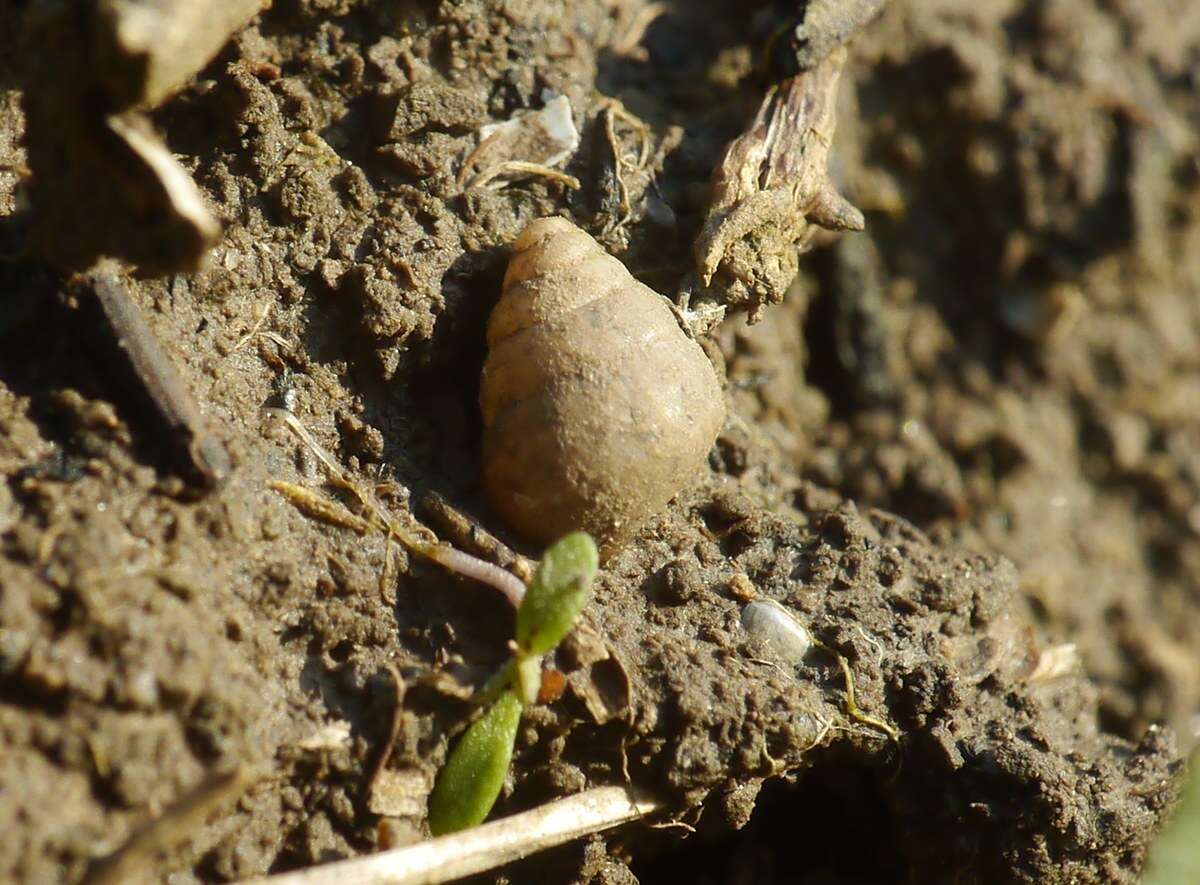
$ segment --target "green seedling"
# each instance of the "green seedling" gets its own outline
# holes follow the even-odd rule
[[[535,702],[540,687],[541,657],[554,649],[569,632],[589,598],[592,581],[598,567],[598,556],[594,542],[585,533],[574,533],[558,541],[546,551],[519,607],[516,616],[515,688],[523,703],[528,705]]]
[[[1180,803],[1175,809],[1165,828],[1159,835],[1152,847],[1143,880],[1144,885],[1189,885],[1200,880],[1200,851],[1196,848],[1200,839],[1200,766],[1193,760],[1191,773],[1183,789]]]
[[[430,798],[429,823],[432,834],[439,835],[457,831],[478,825],[485,819],[501,790],[511,758],[522,707],[516,695],[511,690],[503,693],[482,716],[473,723],[461,737],[440,773]]]
[[[484,697],[495,697],[487,711],[467,729],[454,747],[439,774],[430,799],[429,825],[435,836],[476,826],[487,817],[501,790],[510,763],[522,708],[536,702],[541,678],[542,658],[566,637],[589,599],[592,582],[599,566],[596,545],[586,533],[573,533],[559,540],[546,551],[517,610],[513,659],[505,664],[484,690]]]
[[[516,614],[516,643],[524,655],[544,655],[557,646],[568,633],[588,600],[591,584],[598,567],[598,554],[592,539],[584,533],[574,533],[563,538],[547,550]]]

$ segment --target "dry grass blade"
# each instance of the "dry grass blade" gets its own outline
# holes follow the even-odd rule
[[[495,821],[466,831],[375,855],[338,862],[257,880],[267,885],[332,885],[349,882],[365,885],[435,885],[499,867],[551,847],[643,817],[660,808],[656,801],[640,798],[624,787],[602,787],[562,799],[533,810]]]
[[[538,176],[561,183],[567,188],[575,190],[581,188],[581,183],[576,177],[545,165],[517,160],[507,160],[480,172],[467,182],[465,189],[469,190],[473,188],[489,185],[498,189],[506,187],[513,182],[506,180],[496,180],[503,176]]]

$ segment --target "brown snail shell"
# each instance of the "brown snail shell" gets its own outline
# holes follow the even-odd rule
[[[590,236],[562,217],[534,220],[516,240],[500,298],[489,319],[480,397],[484,424],[483,457],[484,482],[491,505],[519,534],[545,544],[572,530],[585,530],[610,546],[626,538],[679,492],[703,465],[724,419],[724,404],[717,375],[701,347],[682,330],[664,298],[637,280]]]

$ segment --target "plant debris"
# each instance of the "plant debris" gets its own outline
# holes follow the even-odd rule
[[[768,92],[750,129],[731,143],[713,177],[713,200],[695,246],[698,275],[703,286],[714,286],[722,303],[749,310],[752,322],[766,305],[779,303],[798,272],[798,253],[810,244],[816,225],[831,230],[863,230],[863,214],[841,196],[828,175],[827,158],[833,142],[836,88],[847,53],[839,47],[812,69],[796,75]]]
[[[579,134],[573,122],[571,104],[566,95],[558,95],[548,100],[540,110],[522,112],[504,122],[487,124],[479,130],[477,147],[463,161],[458,177],[461,187],[469,189],[491,183],[500,188],[514,180],[532,175],[540,175],[560,181],[573,188],[580,187],[578,180],[553,169],[572,156],[579,144]]]

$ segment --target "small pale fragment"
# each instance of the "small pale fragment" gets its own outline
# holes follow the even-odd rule
[[[368,802],[368,811],[385,817],[418,820],[425,814],[427,799],[432,787],[433,778],[426,772],[413,767],[399,770],[383,769],[371,784]]]
[[[800,663],[813,645],[811,634],[784,606],[770,599],[758,599],[747,604],[742,610],[741,619],[742,626],[754,641],[771,651],[780,661],[792,664]]]
[[[347,721],[338,719],[324,725],[312,734],[300,740],[297,745],[301,750],[314,751],[336,749],[348,744],[350,739],[350,725]]]
[[[728,583],[728,589],[731,595],[737,600],[748,603],[757,599],[757,591],[750,579],[744,573],[735,573],[730,579]]]
[[[488,124],[479,129],[479,146],[465,159],[459,177],[460,181],[509,177],[522,177],[524,164],[546,168],[555,167],[569,158],[578,148],[580,137],[573,120],[570,101],[564,94],[550,100],[539,111],[523,112],[504,122]],[[488,172],[501,166],[506,170],[492,177]]]
[[[196,184],[163,143],[139,116],[109,116],[104,119],[110,131],[125,144],[132,154],[145,165],[145,173],[158,187],[158,193],[142,193],[141,199],[168,216],[170,223],[182,232],[186,232],[194,243],[190,254],[201,255],[219,238],[221,231],[220,225],[206,207]]]
[[[1050,647],[1042,651],[1033,670],[1027,678],[1026,682],[1033,683],[1046,682],[1064,676],[1077,669],[1079,665],[1079,657],[1075,643],[1067,643]]]

